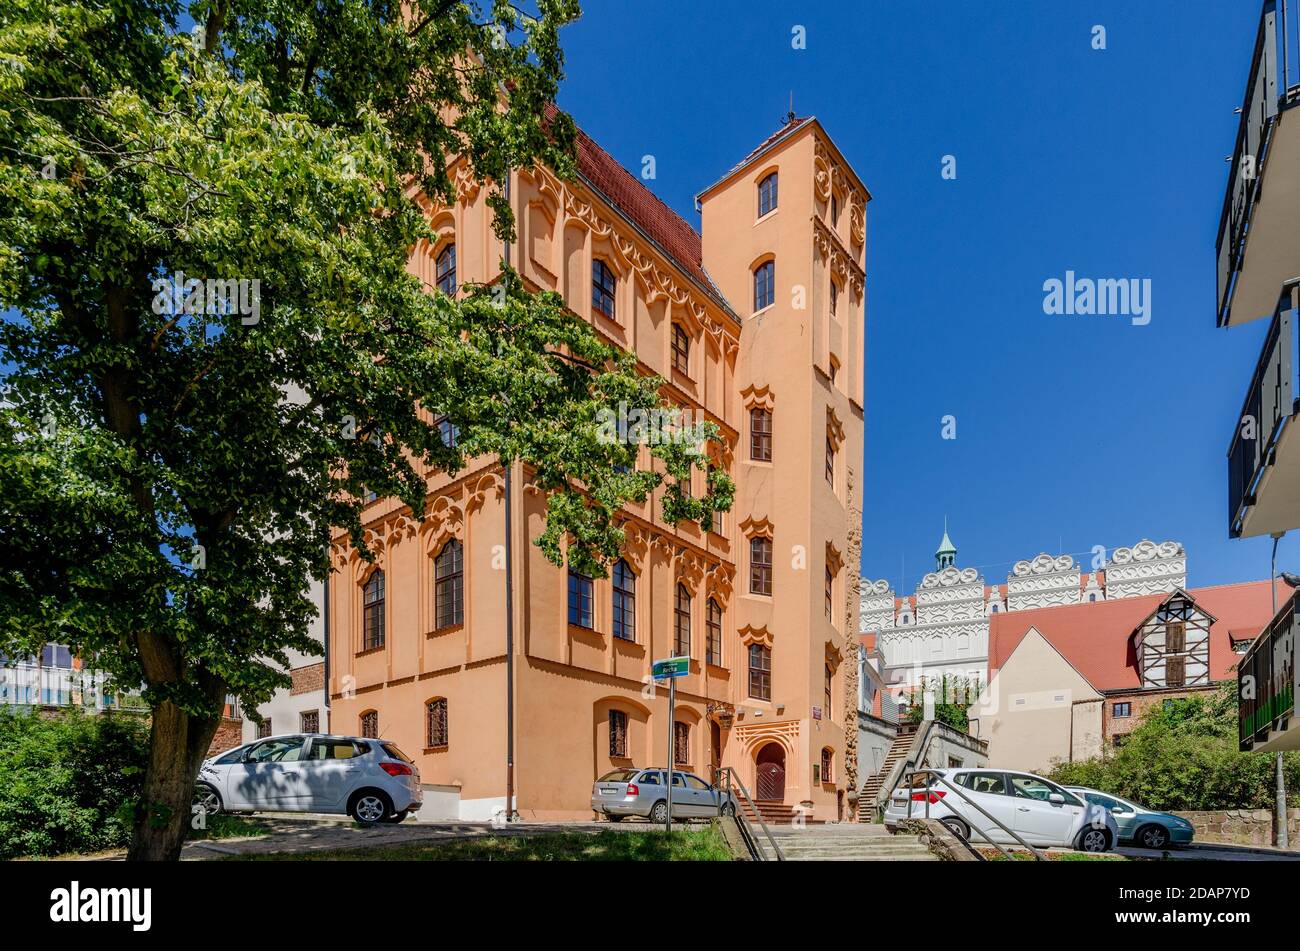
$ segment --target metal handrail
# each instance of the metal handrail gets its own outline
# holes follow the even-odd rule
[[[726,789],[728,801],[732,799],[732,781],[734,783],[756,817],[778,861],[784,861],[785,857],[765,821],[760,810],[756,806],[739,776],[733,767],[720,767],[714,771],[714,787],[721,786],[723,776],[726,780]],[[748,825],[748,821],[737,809],[735,816],[743,825]],[[718,807],[720,818],[722,815],[723,801],[720,796]],[[755,849],[761,860],[767,860],[760,849]]]
[[[877,791],[873,808],[873,812],[878,822],[881,817],[895,788],[910,771],[921,765],[931,743],[937,720],[931,719],[916,725],[906,755],[892,767]],[[904,727],[900,724],[900,732]]]
[[[946,786],[1032,853],[1037,861],[1045,861],[1046,857],[1037,849],[1028,843],[1013,830],[1006,826],[969,797],[958,787],[949,782],[940,774],[931,770],[913,770],[907,775],[909,792],[908,801],[908,819],[912,818],[912,798],[909,791],[913,788],[913,778],[919,775],[927,775]],[[955,813],[973,833],[977,832],[1007,858],[1012,858],[1010,853],[981,829],[979,829],[949,805],[948,808]],[[930,797],[927,793],[925,819],[930,819]]]

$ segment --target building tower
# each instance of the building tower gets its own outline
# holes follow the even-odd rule
[[[957,551],[948,534],[946,517],[945,516],[944,534],[938,549],[935,554],[936,558],[936,571],[941,571],[945,568],[954,566]]]

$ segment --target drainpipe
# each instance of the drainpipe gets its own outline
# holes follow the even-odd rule
[[[323,668],[325,731],[326,735],[331,732],[330,671],[330,665],[329,580],[330,571],[327,571],[323,584],[323,591],[321,608],[323,620]]]
[[[1275,756],[1276,804],[1276,842],[1279,848],[1285,849],[1289,848],[1289,837],[1287,803],[1287,794],[1285,780],[1283,754],[1279,751]],[[1277,614],[1276,577],[1276,555],[1278,543],[1286,532],[1278,532],[1271,536],[1273,541],[1270,578],[1272,592],[1272,612],[1274,618]]]
[[[514,618],[513,563],[513,495],[512,484],[513,460],[502,460],[504,464],[505,514],[506,599],[507,605],[506,632],[507,741],[506,788],[505,821],[512,822],[516,817],[514,806]],[[511,196],[511,171],[507,168],[504,183],[504,192],[508,203]],[[503,251],[505,266],[510,266],[511,250],[509,241],[503,241]]]

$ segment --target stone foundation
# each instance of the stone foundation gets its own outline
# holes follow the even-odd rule
[[[1242,809],[1218,811],[1190,811],[1174,813],[1192,822],[1196,830],[1195,841],[1237,845],[1270,847],[1276,845],[1274,811],[1265,809]],[[1290,849],[1300,851],[1300,809],[1288,809],[1288,832]]]

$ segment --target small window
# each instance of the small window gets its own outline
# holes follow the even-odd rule
[[[748,694],[750,698],[762,700],[771,700],[771,650],[765,646],[757,644],[750,644],[748,651]]]
[[[431,749],[444,748],[449,745],[448,710],[446,698],[436,698],[426,703],[426,746]]]
[[[1132,715],[1130,702],[1118,702],[1113,705],[1113,716],[1117,718],[1128,718]]]
[[[312,710],[310,711],[304,711],[300,713],[300,731],[304,733],[319,733],[319,710]]]
[[[839,213],[840,208],[838,196],[832,193],[830,207],[830,214],[832,226],[838,227]]]
[[[1165,659],[1166,667],[1165,686],[1172,687],[1180,687],[1185,685],[1185,656],[1172,656]]]
[[[767,261],[756,268],[754,272],[754,308],[756,312],[774,304],[774,261]]]
[[[598,259],[593,262],[592,277],[592,309],[610,319],[615,319],[615,301],[616,279],[614,273],[604,261]]]
[[[449,296],[455,295],[457,288],[456,263],[456,247],[455,243],[449,243],[438,255],[436,261],[436,284],[438,289]]]
[[[627,713],[617,710],[610,710],[608,714],[609,738],[609,754],[611,758],[627,758]]]
[[[612,573],[613,598],[612,611],[612,632],[615,637],[630,641],[635,641],[635,575],[624,559],[619,559],[614,565]]]
[[[824,748],[821,753],[821,781],[824,783],[831,783],[834,781],[832,772],[833,756],[833,751],[829,748]]]
[[[363,650],[370,650],[383,647],[385,636],[384,606],[385,598],[385,582],[383,570],[375,570],[366,583],[363,592]]]
[[[463,550],[459,541],[452,539],[445,544],[435,560],[435,626],[439,629],[464,624],[464,595]]]
[[[755,461],[772,462],[772,410],[762,407],[753,407],[750,411],[750,425],[751,459]]]
[[[1186,629],[1184,621],[1168,621],[1166,629],[1166,650],[1173,653],[1180,653],[1186,651]]]
[[[257,726],[256,735],[257,739],[263,739],[272,736],[272,719],[268,717]]]
[[[366,738],[377,739],[379,735],[379,716],[377,712],[372,710],[362,713],[360,717],[360,735]]]
[[[828,434],[825,441],[825,475],[827,483],[833,488],[835,484],[835,468],[836,450],[834,442]]]
[[[690,729],[689,724],[678,721],[674,723],[674,765],[686,765],[690,763],[689,749]]]
[[[778,190],[778,172],[773,172],[762,179],[758,186],[759,210],[759,216],[761,217],[771,212],[777,207]]]
[[[767,596],[772,595],[772,540],[764,536],[760,536],[750,539],[750,593]]]
[[[709,598],[706,607],[706,647],[707,663],[717,666],[722,666],[722,620],[723,612],[715,599]]]
[[[824,715],[828,721],[832,719],[831,712],[833,708],[833,680],[834,672],[832,667],[828,664],[825,668],[824,673],[824,698],[825,708]]]
[[[441,415],[437,417],[436,424],[442,441],[448,448],[455,448],[459,445],[460,429],[459,425],[453,422],[446,415]]]
[[[568,624],[589,629],[594,627],[593,606],[593,582],[591,578],[570,569],[568,576]]]
[[[674,655],[681,657],[690,655],[691,599],[689,591],[684,584],[679,583],[676,588],[674,615]]]
[[[830,284],[830,310],[832,315],[837,314],[838,300],[838,286],[833,279]]]
[[[688,334],[682,326],[674,323],[672,331],[672,364],[674,369],[682,374],[689,375],[689,363],[690,341]]]
[[[828,566],[825,570],[824,589],[824,607],[827,620],[833,623],[834,619],[833,614],[834,599],[833,598],[834,574]]]

